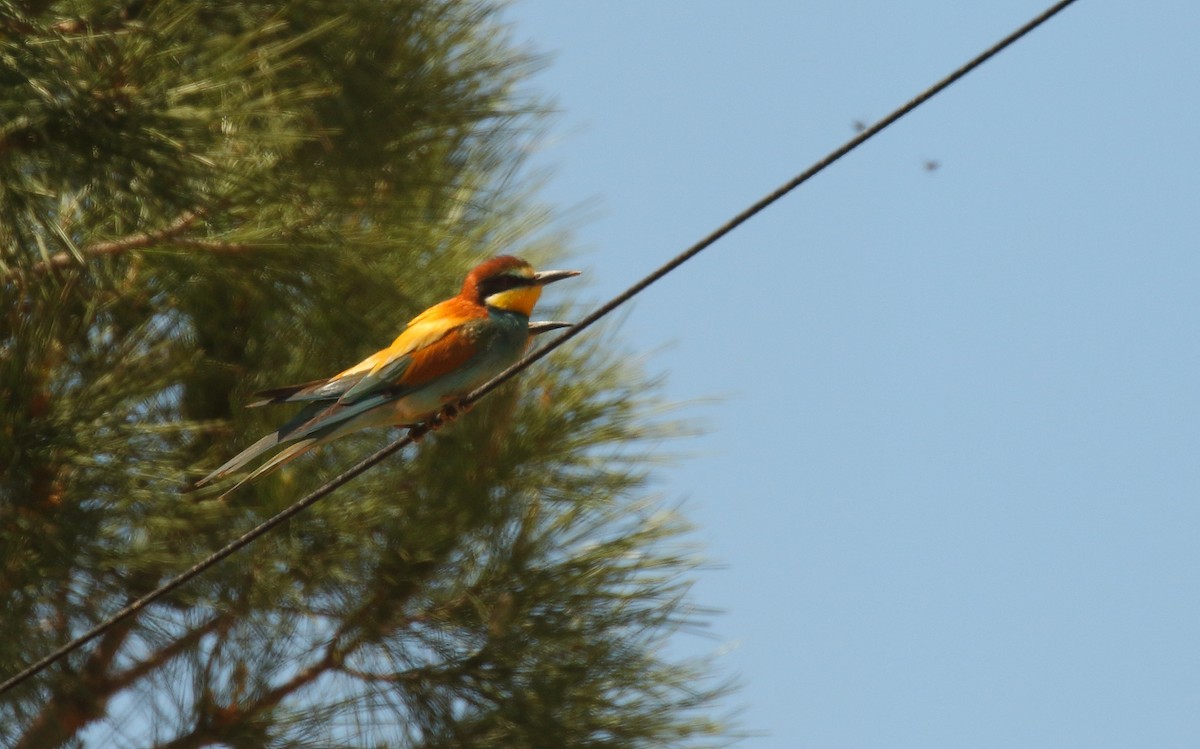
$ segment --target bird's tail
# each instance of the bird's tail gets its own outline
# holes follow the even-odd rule
[[[321,402],[309,404],[287,423],[255,442],[195,484],[196,489],[237,471],[259,456],[280,445],[291,444],[239,482],[229,492],[254,479],[271,471],[312,448],[362,428],[392,423],[390,412],[380,408],[393,398],[388,394],[372,397],[349,406],[336,403]]]
[[[277,430],[266,435],[242,451],[208,475],[196,482],[195,487],[199,488],[215,480],[223,477],[239,469],[255,458],[279,444],[282,430]]]
[[[313,421],[318,421],[322,414],[331,411],[326,404],[310,404],[288,422],[271,432],[240,452],[208,475],[197,481],[193,488],[197,489],[239,470],[256,458],[278,446],[301,440],[312,442],[306,438],[319,439],[323,434],[300,431],[311,425]],[[300,454],[303,450],[293,452],[291,447],[279,454],[295,456]],[[282,464],[277,456],[263,466],[276,466]],[[262,467],[238,484],[239,486],[250,478],[261,475]]]
[[[243,485],[252,481],[259,477],[270,473],[321,443],[319,438],[309,438],[295,442],[264,463],[221,494],[217,499],[223,498]]]

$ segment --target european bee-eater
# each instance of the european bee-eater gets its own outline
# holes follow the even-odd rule
[[[284,464],[307,451],[358,429],[381,426],[414,426],[430,421],[444,411],[452,413],[458,400],[519,360],[533,335],[570,325],[558,322],[529,322],[529,317],[546,284],[580,274],[576,271],[535,271],[526,261],[510,256],[498,256],[482,263],[469,272],[458,295],[431,307],[410,321],[391,345],[330,378],[262,391],[250,406],[295,402],[306,404],[294,418],[254,443],[197,483],[197,487],[234,472],[258,456],[282,444],[288,446],[239,482],[233,489]]]

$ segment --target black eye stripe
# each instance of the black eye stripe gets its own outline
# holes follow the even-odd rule
[[[486,279],[480,283],[480,296],[483,298],[514,288],[530,285],[532,279],[521,276],[505,274]]]

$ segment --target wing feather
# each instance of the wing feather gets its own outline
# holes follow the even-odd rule
[[[395,396],[416,389],[439,376],[466,364],[477,351],[477,342],[470,323],[480,318],[475,308],[456,297],[431,308],[413,320],[391,345],[333,378],[361,377],[339,397],[339,403],[348,403],[386,389]]]
[[[349,376],[341,379],[328,378],[292,385],[285,386],[259,391],[253,394],[259,399],[250,403],[246,407],[257,407],[272,404],[338,399],[361,379],[362,374]]]
[[[262,390],[253,394],[256,399],[248,407],[295,402],[331,401],[352,402],[383,387],[394,389],[399,385],[401,392],[420,385],[465,363],[475,351],[463,341],[448,343],[443,340],[451,332],[470,322],[477,314],[471,305],[455,297],[430,308],[412,320],[391,344],[355,365],[329,378]],[[450,357],[439,366],[441,355]],[[412,372],[407,371],[414,363],[418,367]]]

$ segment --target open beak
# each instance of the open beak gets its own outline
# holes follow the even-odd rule
[[[528,329],[530,337],[555,330],[572,326],[572,323],[561,321],[533,321],[528,324]]]
[[[534,280],[537,285],[544,286],[559,280],[580,275],[581,271],[569,270],[550,270],[536,273],[534,276]]]

